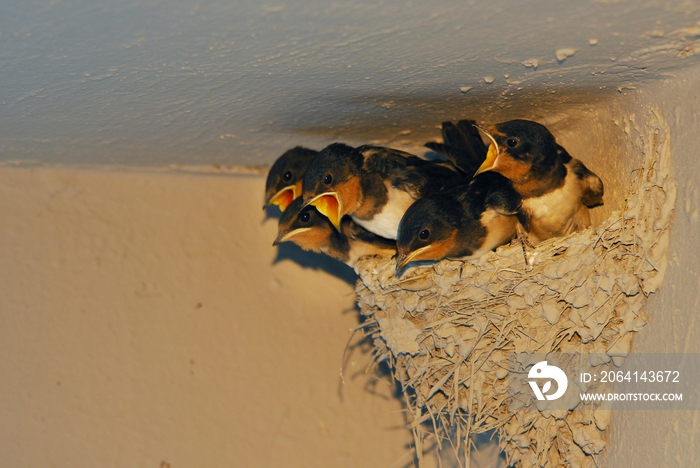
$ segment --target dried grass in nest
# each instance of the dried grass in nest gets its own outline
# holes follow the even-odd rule
[[[551,239],[528,252],[530,266],[525,264],[520,245],[505,246],[474,261],[442,261],[431,266],[411,268],[400,278],[394,276],[395,259],[365,258],[357,268],[360,278],[356,292],[363,314],[368,317],[368,331],[374,342],[374,359],[387,361],[406,394],[407,409],[411,414],[418,462],[427,437],[434,437],[433,443],[469,453],[468,436],[495,429],[509,464],[519,467],[596,466],[595,456],[606,446],[604,434],[610,419],[610,410],[584,408],[575,401],[568,410],[552,411],[538,408],[529,392],[522,407],[516,410],[508,388],[509,357],[517,353],[578,353],[607,355],[617,363],[629,353],[634,334],[647,324],[642,309],[645,297],[659,288],[665,269],[670,220],[675,202],[676,186],[671,174],[668,129],[660,118],[653,119],[644,149],[645,159],[621,211],[613,213],[602,225],[563,238]]]

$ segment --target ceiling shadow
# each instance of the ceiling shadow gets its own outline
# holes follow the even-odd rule
[[[480,92],[473,90],[466,93],[380,93],[365,95],[315,96],[304,108],[296,108],[294,115],[286,115],[280,128],[287,132],[330,139],[389,145],[420,145],[440,138],[440,126],[442,122],[469,118],[486,125],[518,118],[535,120],[548,125],[553,118],[579,107],[603,105],[611,100],[623,97],[617,88],[608,86],[564,86],[560,83],[546,83],[534,88],[524,83],[522,87],[512,86],[503,86]]]

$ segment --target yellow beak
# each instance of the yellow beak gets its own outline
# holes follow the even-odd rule
[[[281,211],[284,212],[289,205],[296,197],[296,185],[291,185],[286,187],[285,187],[279,191],[272,197],[268,203],[268,205],[278,205]]]
[[[397,273],[404,269],[407,264],[415,260],[420,260],[416,258],[423,253],[429,250],[433,247],[431,243],[430,245],[425,246],[418,249],[405,255],[399,253],[397,258],[396,273]]]
[[[273,243],[273,246],[276,246],[281,243],[288,241],[293,237],[304,232],[311,230],[310,226],[303,228],[299,228],[291,231],[285,234],[280,233],[277,238]]]
[[[337,193],[338,192],[326,192],[315,197],[305,204],[304,206],[312,205],[323,215],[328,218],[337,231],[340,232],[340,221],[342,217],[342,204]]]
[[[493,170],[496,166],[499,153],[497,144],[493,141],[489,147],[486,158],[482,164],[475,173],[474,176],[486,171]]]

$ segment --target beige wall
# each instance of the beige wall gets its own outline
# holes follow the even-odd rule
[[[408,452],[404,419],[387,383],[372,385],[378,396],[363,389],[372,380],[360,373],[367,361],[357,350],[348,362],[342,399],[339,393],[339,371],[350,328],[359,324],[351,285],[334,275],[284,259],[274,264],[278,250],[270,245],[276,234],[276,220],[262,221],[263,177],[233,177],[108,170],[1,167],[0,180],[0,465],[7,467],[73,466],[134,467],[257,466],[314,467],[337,466],[391,466]],[[339,269],[341,277],[352,278],[350,269]],[[288,248],[282,254],[296,256],[300,252]]]

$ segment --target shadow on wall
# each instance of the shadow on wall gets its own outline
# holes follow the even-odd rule
[[[273,265],[285,260],[290,260],[295,262],[304,268],[309,268],[326,272],[346,282],[352,286],[356,284],[358,277],[352,268],[339,261],[320,253],[305,251],[292,242],[285,242],[277,246],[278,250],[277,256],[274,260]]]
[[[589,86],[563,87],[558,83],[552,86],[540,85],[536,88],[509,86],[494,88],[488,93],[477,93],[473,91],[465,94],[421,94],[411,93],[381,94],[361,96],[338,96],[319,103],[308,111],[295,114],[281,120],[288,123],[285,130],[295,133],[364,143],[373,142],[389,145],[396,144],[420,145],[439,137],[440,122],[465,118],[474,119],[481,123],[489,124],[517,118],[537,120],[546,125],[556,133],[556,123],[566,117],[567,112],[575,108],[610,105],[610,101],[623,96],[617,90],[593,83]],[[287,110],[279,110],[284,114]]]
[[[323,254],[307,251],[305,251],[292,242],[284,242],[277,246],[277,255],[273,261],[273,265],[281,262],[285,260],[291,260],[306,269],[311,269],[325,272],[340,279],[345,282],[354,287],[357,281],[358,277],[352,268],[343,263]],[[281,214],[278,208],[274,206],[266,207],[263,223],[268,220],[277,225]],[[269,244],[272,245],[272,239]]]

